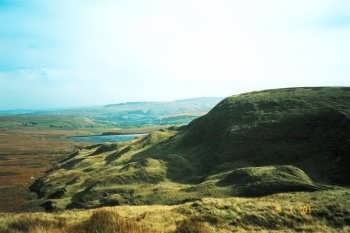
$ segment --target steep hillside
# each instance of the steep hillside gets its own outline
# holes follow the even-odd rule
[[[74,208],[78,207],[89,208],[108,205],[129,204],[173,204],[206,197],[258,196],[281,192],[328,190],[332,184],[349,185],[350,120],[350,88],[291,88],[248,93],[230,97],[222,101],[206,115],[193,121],[187,126],[154,132],[145,137],[131,142],[100,145],[80,149],[56,165],[54,169],[33,184],[31,189],[39,194],[41,205],[47,209]]]
[[[245,166],[259,166],[273,164],[293,164],[303,169],[318,180],[343,184],[350,184],[350,159],[349,155],[350,147],[350,88],[320,88],[291,88],[248,93],[230,97],[221,102],[208,114],[192,122],[184,134],[181,143],[182,147],[191,150],[193,159],[199,161],[205,172]]]

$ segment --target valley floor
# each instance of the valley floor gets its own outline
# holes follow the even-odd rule
[[[33,193],[29,192],[28,187],[33,181],[39,177],[49,168],[52,163],[73,150],[74,146],[79,143],[61,140],[57,138],[80,133],[76,131],[52,130],[35,130],[21,128],[23,129],[12,130],[0,129],[0,211],[22,211],[26,209],[30,199],[33,198]]]
[[[145,233],[152,232],[163,233],[174,232],[178,233],[241,232],[350,232],[350,188],[340,188],[326,191],[290,193],[276,194],[259,198],[205,198],[197,201],[176,205],[165,205],[123,206],[109,207],[87,210],[73,210],[50,213],[39,212],[35,213],[9,214],[0,214],[0,233],[11,233],[25,232],[34,233],[79,233],[98,232]]]

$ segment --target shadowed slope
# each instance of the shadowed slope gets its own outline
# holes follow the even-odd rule
[[[227,98],[206,115],[192,122],[182,136],[180,147],[192,151],[190,157],[196,161],[200,161],[203,172],[219,171],[226,168],[250,166],[258,166],[274,164],[293,164],[305,170],[316,179],[341,184],[349,184],[349,177],[350,163],[348,153],[350,149],[350,88],[290,88],[248,93]]]

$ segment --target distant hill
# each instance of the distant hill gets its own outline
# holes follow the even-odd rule
[[[82,114],[84,114],[102,122],[117,122],[119,126],[124,127],[144,126],[151,125],[162,125],[185,124],[189,123],[192,120],[206,113],[219,102],[223,98],[211,97],[204,97],[198,98],[180,100],[165,102],[130,102],[106,105],[100,108],[83,110]]]
[[[61,110],[35,111],[25,110],[4,111],[0,112],[0,128],[16,126],[62,128],[66,129],[95,128],[114,128],[112,127],[124,128],[141,127],[159,125],[174,125],[187,124],[192,120],[206,113],[222,99],[217,97],[204,97],[202,98],[187,99],[167,102],[131,102],[92,107],[77,108]],[[83,124],[78,124],[80,120]],[[84,122],[88,122],[86,125]]]
[[[342,87],[307,87],[270,90],[247,93],[226,98],[217,105],[207,114],[191,122],[188,126],[176,127],[154,132],[145,137],[129,142],[98,145],[82,148],[57,164],[55,168],[44,177],[38,180],[30,188],[39,194],[41,203],[46,209],[75,208],[89,208],[108,205],[129,204],[150,204],[154,203],[171,204],[195,200],[203,197],[258,196],[281,192],[312,191],[327,189],[334,185],[350,185],[350,163],[349,159],[350,143],[350,88]]]
[[[126,102],[114,104],[105,105],[105,107],[128,107],[135,108],[135,106],[138,106],[138,108],[145,109],[155,108],[160,107],[169,109],[180,108],[192,109],[196,107],[212,106],[214,103],[214,105],[218,103],[219,101],[223,99],[224,98],[218,97],[200,97],[198,98],[184,99],[180,100],[170,101],[160,102],[152,101],[146,102],[148,101],[142,102]]]

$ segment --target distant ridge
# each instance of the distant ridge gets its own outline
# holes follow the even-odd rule
[[[142,102],[142,101],[140,102],[123,102],[115,104],[108,104],[103,106],[106,107],[113,107],[117,106],[132,105],[137,105],[148,104],[161,103],[159,102],[146,101]]]
[[[7,116],[24,115],[21,119],[20,117],[10,119],[6,119],[7,123],[0,121],[0,128],[5,125],[31,126],[33,122],[38,126],[54,128],[67,128],[71,129],[76,127],[78,130],[80,126],[87,128],[119,128],[142,127],[165,125],[179,125],[186,124],[197,117],[206,113],[219,102],[223,98],[215,97],[205,97],[201,98],[197,98],[178,100],[166,102],[149,102],[145,101],[110,104],[103,106],[85,107],[68,109],[40,111],[22,111],[0,112],[0,115]],[[85,125],[77,124],[76,120],[69,123],[72,117],[82,117],[89,120],[93,124]],[[48,121],[52,121],[53,117],[61,122],[58,124],[47,124]]]
[[[113,104],[108,104],[103,106],[106,107],[112,107],[119,106],[132,105],[136,105],[159,104],[165,104],[174,103],[187,102],[191,102],[210,101],[214,101],[214,102],[224,99],[221,97],[197,97],[195,98],[181,99],[169,101],[138,101],[124,102]]]

